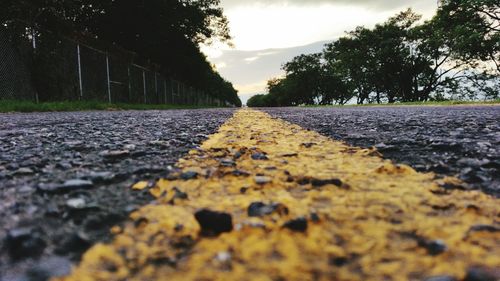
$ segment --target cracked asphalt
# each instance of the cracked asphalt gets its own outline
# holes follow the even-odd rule
[[[201,143],[232,115],[233,110],[227,109],[205,110],[90,112],[15,114],[0,114],[0,215],[0,280],[46,280],[51,276],[68,274],[72,263],[79,260],[82,253],[95,243],[107,241],[110,237],[109,228],[124,221],[130,212],[154,199],[149,193],[133,193],[129,186],[140,180],[153,180],[168,174],[178,159]]]
[[[449,176],[456,176],[468,184],[458,188],[467,189],[480,189],[497,197],[500,195],[500,106],[429,106],[423,107],[408,106],[404,107],[364,107],[326,108],[283,108],[263,109],[268,113],[275,117],[281,118],[334,139],[344,141],[350,145],[368,148],[375,147],[386,158],[395,162],[409,165],[421,172],[435,172],[438,177]]]

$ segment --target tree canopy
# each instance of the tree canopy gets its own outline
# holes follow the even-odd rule
[[[408,102],[436,100],[449,98],[468,99],[497,99],[500,94],[500,23],[499,19],[500,11],[498,1],[482,0],[451,0],[443,2],[436,15],[430,20],[421,23],[419,15],[408,9],[371,28],[359,27],[333,42],[326,44],[322,54],[299,55],[283,66],[285,77],[272,79],[268,84],[268,94],[259,96],[252,100],[249,106],[258,101],[259,106],[286,106],[314,104],[344,104],[354,99],[357,103]]]
[[[31,29],[40,32],[47,30],[67,36],[84,36],[94,38],[136,53],[139,60],[160,65],[162,72],[206,91],[212,95],[237,105],[241,105],[235,89],[216,72],[199,49],[199,43],[209,44],[215,40],[230,43],[228,23],[218,0],[118,0],[4,0],[0,14],[0,21],[3,26],[20,35]]]

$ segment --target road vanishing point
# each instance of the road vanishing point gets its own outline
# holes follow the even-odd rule
[[[435,280],[497,280],[500,261],[499,199],[481,192],[460,189],[462,182],[454,177],[436,177],[431,173],[420,173],[406,165],[400,165],[382,158],[377,150],[354,147],[256,110],[241,109],[202,144],[177,161],[177,171],[157,181],[139,181],[131,187],[136,192],[149,192],[156,200],[132,212],[127,223],[110,229],[114,236],[111,242],[96,244],[88,250],[69,276],[52,279],[56,281],[133,280]]]

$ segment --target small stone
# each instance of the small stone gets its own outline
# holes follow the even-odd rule
[[[251,158],[254,160],[268,160],[268,158],[264,153],[256,152],[252,154]]]
[[[455,277],[447,275],[442,275],[438,276],[434,276],[426,278],[424,281],[457,281],[457,279]]]
[[[55,250],[55,253],[59,255],[78,254],[85,252],[91,245],[90,239],[86,235],[82,233],[73,233],[72,235],[66,236]]]
[[[284,153],[286,154],[282,154],[281,157],[287,157],[285,158],[292,157],[297,157],[298,155],[298,153]]]
[[[334,185],[339,187],[342,186],[342,182],[340,179],[336,179],[336,178],[334,179],[312,179],[311,182],[312,186],[317,187],[321,187],[325,185]]]
[[[70,260],[64,257],[52,256],[54,257],[47,257],[37,261],[37,265],[27,271],[26,275],[27,275],[29,281],[35,281],[50,280],[51,277],[61,277],[70,274],[72,264]]]
[[[105,158],[109,160],[113,160],[122,158],[126,157],[130,155],[130,151],[128,150],[116,150],[112,151],[106,150],[99,153],[100,156]]]
[[[72,167],[71,163],[67,162],[60,162],[56,164],[56,168],[58,168],[64,170],[68,170],[72,168],[73,166]]]
[[[93,185],[92,181],[76,179],[72,180],[68,180],[62,184],[39,184],[37,187],[38,190],[42,192],[53,193],[62,193],[80,189],[88,189],[93,187]]]
[[[75,199],[70,199],[66,201],[66,205],[71,208],[74,209],[83,209],[86,205],[86,203],[84,199],[80,198],[73,198]]]
[[[440,254],[446,251],[447,247],[443,240],[433,240],[429,241],[424,239],[419,239],[418,242],[419,246],[424,247],[430,255],[435,256]]]
[[[315,223],[320,221],[320,219],[317,213],[312,213],[311,212],[310,217],[313,222],[315,222]]]
[[[5,239],[5,245],[9,254],[12,259],[17,260],[29,257],[36,257],[42,254],[46,246],[45,240],[44,242],[39,231],[29,228],[19,228],[8,231],[7,235]]]
[[[251,203],[247,210],[247,213],[249,217],[260,217],[264,216],[269,215],[275,212],[279,213],[281,215],[285,215],[289,212],[287,207],[280,203],[266,204],[265,204],[261,202],[255,202]]]
[[[194,171],[189,171],[182,173],[180,176],[181,179],[185,180],[189,180],[194,179],[198,177],[198,173]]]
[[[111,181],[115,178],[115,174],[114,174],[111,172],[91,172],[88,176],[88,178],[94,182],[107,182]]]
[[[500,270],[498,269],[491,269],[480,267],[472,267],[467,270],[467,272],[466,276],[463,281],[496,281],[500,280]]]
[[[175,193],[173,199],[181,199],[185,200],[188,199],[188,194],[179,190],[177,187],[174,187],[174,191]]]
[[[236,166],[236,164],[233,160],[229,159],[223,159],[223,161],[222,159],[220,163],[222,167],[223,166],[228,167],[232,167]]]
[[[18,190],[19,193],[29,193],[33,191],[34,190],[33,187],[32,187],[28,185],[25,185],[21,187]]]
[[[291,220],[285,223],[283,226],[284,227],[296,232],[305,232],[307,229],[308,223],[306,219],[304,218],[296,218],[298,219]]]
[[[471,232],[500,232],[500,227],[492,225],[475,225],[471,227],[468,232],[470,233]]]
[[[235,170],[231,172],[233,173],[232,174],[235,176],[248,176],[251,174],[245,171],[239,170]]]
[[[232,216],[230,214],[226,213],[212,211],[207,209],[203,209],[195,213],[195,217],[201,228],[202,235],[209,236],[216,236],[222,233],[227,232],[231,232],[233,228],[232,220]]]
[[[68,180],[63,183],[63,187],[69,189],[85,189],[93,187],[93,185],[92,181],[78,179],[74,179],[72,180]]]
[[[132,144],[128,144],[124,146],[124,149],[130,151],[132,151],[136,149],[136,145]]]
[[[14,173],[16,175],[29,175],[34,174],[34,171],[33,170],[29,168],[24,167],[22,168],[17,169]]]
[[[329,260],[329,264],[337,267],[341,267],[345,265],[349,262],[349,259],[346,257],[341,256],[337,257],[331,257]]]
[[[306,148],[310,148],[315,145],[317,144],[315,143],[310,142],[308,143],[303,143],[300,145]]]
[[[261,185],[266,184],[271,182],[273,180],[269,177],[265,176],[255,176],[254,179],[256,183]]]
[[[218,252],[216,256],[216,260],[218,260],[220,262],[228,262],[230,261],[232,257],[230,253],[228,252]]]

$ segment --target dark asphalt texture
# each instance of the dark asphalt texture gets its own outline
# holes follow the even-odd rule
[[[262,109],[275,117],[278,117],[337,140],[341,140],[351,145],[368,148],[375,147],[382,153],[384,157],[395,162],[409,165],[421,172],[434,172],[438,177],[449,176],[456,176],[468,184],[461,186],[455,186],[447,188],[474,189],[480,189],[487,193],[499,197],[500,193],[500,106],[439,106],[425,107],[407,106],[405,107],[353,107],[337,108],[333,107],[311,108],[286,108]]]
[[[122,223],[132,210],[154,199],[146,192],[132,191],[130,186],[140,180],[151,180],[168,175],[176,161],[191,149],[196,147],[218,128],[234,111],[229,109],[203,110],[96,112],[15,114],[0,114],[0,281],[27,280],[34,281],[47,280],[49,276],[67,274],[72,263],[78,260],[83,252],[96,242],[107,241],[110,237],[109,227]]]
[[[25,280],[34,281],[47,280],[49,276],[68,274],[72,263],[76,262],[84,251],[97,242],[106,242],[110,237],[109,228],[125,221],[130,212],[154,199],[146,192],[132,191],[130,186],[140,180],[152,180],[169,175],[177,160],[212,134],[235,111],[215,109],[209,110],[95,112],[19,114],[0,114],[0,281]],[[500,106],[468,106],[464,107],[372,107],[350,108],[280,108],[263,110],[271,114],[354,146],[375,147],[387,158],[399,163],[406,163],[421,171],[434,171],[438,176],[457,175],[470,185],[459,188],[480,189],[496,196],[500,196]]]

